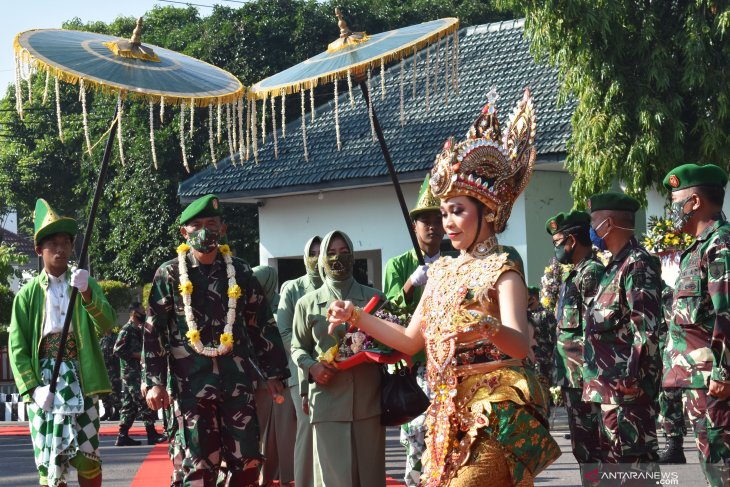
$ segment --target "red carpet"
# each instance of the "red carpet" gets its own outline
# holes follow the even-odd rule
[[[30,434],[29,427],[26,425],[10,425],[8,426],[0,426],[0,436],[25,436]],[[116,436],[119,430],[117,425],[103,425],[100,430],[100,434],[106,436]],[[130,435],[135,436],[146,436],[146,431],[144,427],[141,426],[137,427],[132,427],[130,430]]]

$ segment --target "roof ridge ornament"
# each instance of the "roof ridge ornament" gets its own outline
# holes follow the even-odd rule
[[[143,22],[143,18],[139,16],[134,30],[130,39],[119,39],[115,41],[104,42],[103,45],[110,49],[115,55],[126,58],[139,59],[145,61],[156,62],[160,62],[159,58],[155,53],[153,49],[143,45],[141,42],[141,33]]]
[[[338,20],[338,26],[340,30],[340,35],[338,39],[328,44],[327,52],[331,53],[336,52],[344,48],[359,44],[368,40],[369,36],[364,32],[354,32],[350,30],[344,18],[341,7],[335,7],[335,15]]]

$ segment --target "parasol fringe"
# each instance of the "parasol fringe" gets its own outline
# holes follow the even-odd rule
[[[380,65],[381,97],[381,101],[385,100],[386,91],[385,82],[385,65],[384,60],[382,57],[380,60]]]
[[[251,145],[250,136],[250,128],[251,122],[252,106],[253,100],[248,100],[248,110],[246,118],[246,145],[245,160],[248,161],[250,157],[250,143]]]
[[[213,105],[212,101],[208,106],[208,117],[209,147],[210,151],[211,161],[215,168],[217,169],[217,160],[215,151],[214,138],[214,132],[213,128],[215,121],[214,116]]]
[[[165,107],[165,98],[163,95],[160,100],[160,110],[159,114],[160,118],[160,121],[161,125],[164,121]]]
[[[54,79],[55,91],[56,111],[57,119],[57,123],[60,142],[64,143],[64,138],[63,134],[61,113],[60,98],[59,82],[58,77]]]
[[[444,43],[445,44],[444,51],[444,76],[445,104],[448,105],[449,101],[449,95],[450,87],[449,76],[451,57],[449,54],[449,36],[444,36]]]
[[[261,126],[261,136],[262,144],[265,144],[266,140],[266,117],[267,103],[266,105],[267,100],[268,99],[264,98],[262,103]]]
[[[376,138],[376,134],[374,124],[373,109],[372,100],[372,96],[368,96],[368,114],[370,125],[371,130],[372,142],[375,143],[377,139]],[[368,68],[367,75],[367,85],[368,93],[372,93],[371,90],[371,86],[372,70]]]
[[[424,72],[425,76],[425,94],[426,110],[430,110],[430,74],[429,72],[430,68],[431,46],[428,46],[426,50],[426,58],[425,62],[426,64]]]
[[[189,132],[191,139],[193,138],[194,134],[194,122],[195,108],[194,101],[191,97],[190,102],[190,121]]]
[[[336,143],[337,149],[339,152],[341,149],[341,145],[339,115],[338,89],[338,81],[336,78],[334,81],[334,95],[335,117]]]
[[[399,107],[399,114],[400,124],[403,128],[405,122],[404,101],[404,66],[405,62],[402,58],[400,62],[399,83],[399,90],[400,94]]]
[[[278,159],[278,143],[276,121],[276,112],[275,97],[271,95],[270,99],[271,105],[271,112],[272,134],[274,145],[274,153],[275,159]]]
[[[254,157],[255,163],[258,164],[258,141],[257,126],[258,122],[257,117],[257,105],[256,100],[253,100],[252,106],[251,123],[251,136],[252,146]]]
[[[434,66],[433,93],[435,99],[439,88],[440,66],[441,50],[441,46],[440,39],[437,39],[434,47],[435,53]]]
[[[436,33],[424,36],[412,42],[392,50],[377,58],[352,65],[345,68],[326,73],[316,77],[304,79],[296,83],[283,86],[278,86],[262,89],[255,85],[247,90],[247,97],[261,99],[273,92],[286,92],[286,94],[293,94],[302,90],[328,83],[333,82],[335,78],[341,79],[347,75],[347,71],[351,70],[353,77],[359,78],[366,74],[368,68],[376,68],[380,63],[381,58],[387,64],[393,61],[397,61],[408,56],[412,49],[420,50],[424,47],[428,46],[445,35],[457,32],[459,28],[459,19],[450,17],[451,24]]]
[[[281,104],[282,102],[281,111],[281,121],[282,137],[286,139],[286,92],[284,92],[281,96]]]
[[[118,145],[120,161],[123,167],[125,164],[125,159],[123,147],[123,93],[121,90],[118,94],[117,99],[118,120],[117,135]]]
[[[237,122],[238,104],[237,100],[231,104],[231,138],[233,151],[232,158],[232,164],[235,165],[235,161],[233,155],[238,152],[238,133]]]
[[[91,157],[91,144],[89,132],[86,93],[84,81],[82,78],[79,85],[80,89],[80,96],[82,108],[82,116],[84,132],[85,140],[87,148],[87,152]]]
[[[220,100],[218,101],[217,110],[217,142],[220,144],[222,140],[222,127],[221,129],[222,123],[222,105]]]
[[[234,148],[232,134],[231,103],[226,103],[226,132],[227,140],[229,151],[229,156],[234,164],[233,158],[235,149]]]
[[[350,69],[348,69],[347,74],[348,91],[349,95],[350,104],[351,108],[354,108],[354,98],[352,88],[352,73]]]
[[[28,90],[28,103],[32,105],[32,78],[31,80],[32,74],[29,72],[27,80]]]
[[[42,103],[44,105],[47,103],[48,93],[50,74],[46,71],[44,90],[43,94]]]
[[[242,97],[238,99],[238,134],[239,144],[238,142],[239,163],[242,164],[244,160],[244,155],[246,148],[245,142],[244,127],[243,116],[244,118],[244,109],[245,99]]]
[[[180,106],[179,128],[180,140],[180,145],[182,153],[183,164],[185,168],[186,172],[190,173],[190,169],[188,165],[186,150],[185,139],[185,107],[182,103]]]
[[[153,164],[155,171],[158,167],[157,162],[156,148],[155,146],[154,123],[154,104],[151,100],[149,103],[149,115],[150,137],[150,145]]]
[[[310,106],[311,118],[311,122],[315,122],[315,99],[314,90],[314,86],[313,84],[310,88]]]
[[[300,91],[301,109],[301,128],[303,143],[303,150],[305,161],[307,162],[309,161],[308,154],[307,139],[306,134],[305,111],[305,90]]]
[[[418,53],[415,47],[412,58],[412,78],[411,83],[412,99],[415,100],[417,92],[416,90],[417,72],[417,59]]]
[[[16,52],[15,59],[15,102],[16,110],[21,120],[24,118],[23,106],[22,97],[22,88],[20,78],[20,57]]]
[[[454,84],[453,88],[457,97],[459,94],[459,85],[458,81],[459,67],[459,35],[457,30],[453,34],[453,46],[454,46],[452,54],[453,58],[453,68],[452,79]]]

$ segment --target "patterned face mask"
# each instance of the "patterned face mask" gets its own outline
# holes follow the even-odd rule
[[[668,216],[671,221],[674,228],[677,232],[682,232],[684,227],[695,213],[694,209],[686,213],[684,212],[684,208],[687,202],[691,201],[692,195],[682,201],[676,202],[672,202]]]
[[[318,256],[307,256],[306,259],[306,269],[308,274],[311,275],[318,275],[317,267],[318,261]]]
[[[328,255],[325,260],[325,273],[335,281],[342,281],[347,279],[352,276],[354,260],[352,253],[342,253],[344,254]]]
[[[211,252],[217,248],[220,236],[219,230],[212,230],[207,228],[203,228],[198,230],[190,231],[189,230],[187,240],[189,245],[194,249],[202,253],[206,254]]]

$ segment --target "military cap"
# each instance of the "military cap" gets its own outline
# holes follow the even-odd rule
[[[580,211],[573,211],[569,212],[562,212],[550,218],[546,222],[546,230],[551,236],[564,230],[579,227],[588,227],[590,224],[590,217],[586,212]]]
[[[46,200],[42,199],[38,199],[36,203],[34,215],[34,244],[38,246],[42,239],[48,236],[58,233],[66,233],[74,237],[78,231],[78,225],[75,219],[60,216],[53,210]]]
[[[222,211],[220,207],[218,196],[212,194],[208,194],[190,203],[180,215],[179,222],[182,225],[195,218],[222,216]]]
[[[539,287],[535,286],[528,286],[528,295],[532,295],[531,296],[535,295],[539,295],[540,289]]]
[[[588,209],[592,212],[603,210],[636,212],[640,207],[640,203],[635,199],[621,192],[607,192],[594,195],[588,200]]]
[[[431,175],[427,174],[421,186],[415,208],[411,209],[409,213],[412,219],[416,219],[419,214],[431,211],[440,211],[440,200],[434,196],[430,190],[429,184]]]
[[[728,175],[725,170],[714,164],[699,165],[691,163],[679,166],[669,171],[663,180],[663,184],[669,191],[676,191],[690,187],[699,186],[714,186],[724,188],[728,181]]]

